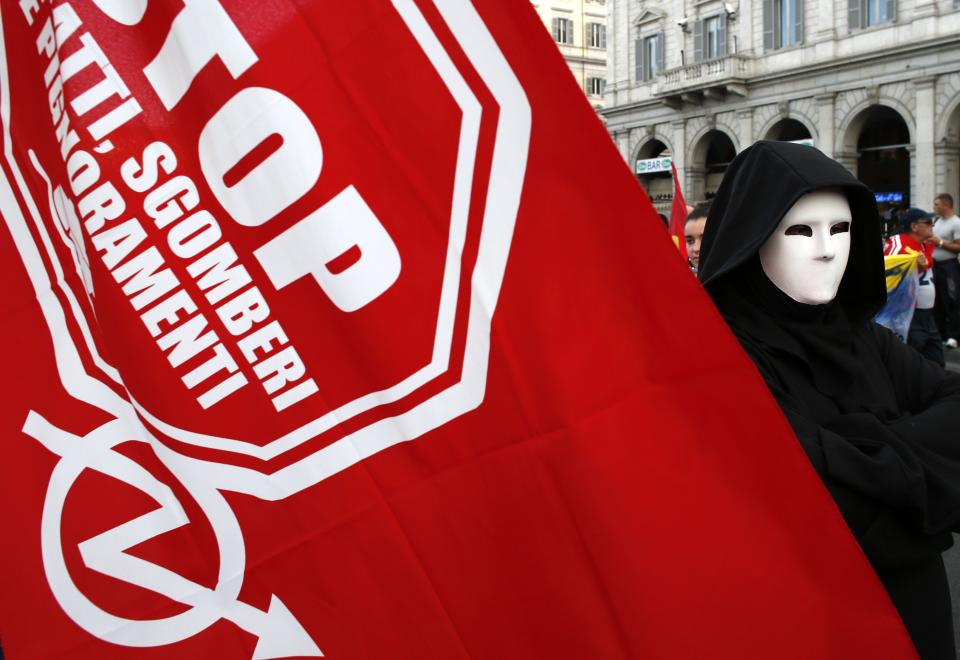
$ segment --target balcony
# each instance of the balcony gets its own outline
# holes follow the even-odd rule
[[[702,104],[705,98],[721,100],[730,94],[743,97],[747,94],[746,82],[752,72],[752,59],[743,55],[735,54],[663,71],[654,85],[653,96],[660,99],[669,107],[678,107],[683,103],[697,105]]]

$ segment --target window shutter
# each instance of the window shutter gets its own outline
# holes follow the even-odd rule
[[[702,20],[696,20],[694,23],[693,35],[694,43],[694,62],[698,63],[703,60],[703,24]]]
[[[794,0],[794,6],[793,4],[794,13],[793,38],[794,44],[798,45],[803,43],[804,7],[804,3],[803,0]]]
[[[664,57],[665,49],[664,45],[665,39],[665,34],[662,32],[658,34],[658,74],[662,72],[665,68],[665,62]]]
[[[861,0],[848,0],[848,28],[850,31],[862,28],[862,21]]]
[[[558,28],[559,22],[558,24],[559,18],[552,18],[551,21],[552,29],[552,33],[555,41],[559,42],[560,40],[559,30]]]
[[[600,48],[606,48],[606,25],[599,25],[598,30],[599,28],[600,40]]]
[[[887,6],[887,17],[889,21],[896,21],[896,15],[897,5],[896,0],[886,0]]]
[[[763,47],[765,51],[770,51],[776,48],[774,36],[775,27],[775,7],[774,0],[763,0]]]
[[[718,34],[717,57],[724,57],[727,53],[727,18],[725,14],[721,14],[719,17],[718,26]]]
[[[635,68],[636,80],[641,83],[644,79],[643,60],[643,39],[638,37],[635,41]]]

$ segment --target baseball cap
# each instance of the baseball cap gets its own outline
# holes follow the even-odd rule
[[[933,222],[934,214],[912,207],[907,209],[900,214],[899,220],[901,228],[906,230],[910,230],[911,224],[919,222]]]

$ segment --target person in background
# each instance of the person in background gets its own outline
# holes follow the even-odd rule
[[[937,241],[933,232],[933,215],[916,208],[909,208],[900,215],[901,233],[891,236],[884,244],[884,255],[918,254],[919,276],[919,284],[917,292],[917,302],[907,339],[907,343],[923,355],[941,366],[945,365],[944,352],[934,314],[934,308],[937,288],[933,276],[933,257],[934,247]]]
[[[707,218],[711,206],[710,202],[704,202],[697,205],[690,210],[686,219],[684,229],[685,238],[688,258],[693,271],[697,272],[699,268],[701,243],[705,230]]]
[[[906,209],[901,203],[895,202],[888,205],[886,211],[881,215],[882,227],[882,233],[884,240],[899,232],[899,216]]]
[[[934,309],[934,315],[939,332],[944,341],[944,346],[953,349],[958,347],[957,339],[960,335],[960,263],[957,258],[960,251],[960,219],[954,213],[952,196],[943,192],[935,198],[933,203],[934,213],[939,217],[933,226],[933,242],[936,247],[933,253],[934,263],[934,279],[937,292]]]

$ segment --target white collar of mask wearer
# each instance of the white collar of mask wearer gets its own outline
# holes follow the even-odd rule
[[[827,304],[835,298],[849,259],[852,215],[846,195],[833,189],[815,191],[802,196],[787,212],[772,235],[760,249],[759,254],[764,273],[780,290],[799,303],[814,305]]]

